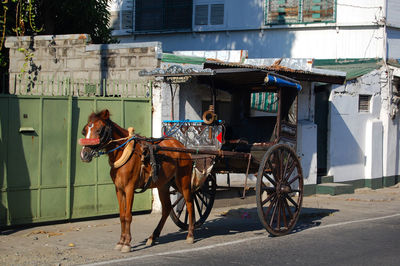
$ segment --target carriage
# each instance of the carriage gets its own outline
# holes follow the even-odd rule
[[[190,153],[194,162],[194,170],[192,180],[192,192],[195,208],[195,227],[201,226],[210,214],[215,198],[217,186],[216,177],[220,174],[226,174],[227,178],[233,173],[243,173],[244,177],[243,198],[248,189],[247,182],[250,174],[256,177],[256,196],[257,212],[262,225],[271,235],[278,236],[288,234],[294,227],[299,217],[303,199],[303,176],[300,160],[296,153],[298,108],[298,94],[301,89],[299,82],[290,78],[260,69],[238,68],[220,68],[202,72],[186,70],[179,70],[145,73],[141,74],[162,77],[168,82],[177,77],[195,77],[197,82],[205,84],[211,89],[211,103],[208,109],[203,113],[202,120],[163,120],[163,132],[165,136],[172,136],[184,144],[185,148],[164,147],[161,149],[175,152]],[[188,230],[188,214],[183,197],[172,182],[170,194],[173,209],[169,215],[175,224],[182,229]],[[222,109],[217,102],[217,89],[226,91],[232,95],[229,121],[220,119],[218,111]]]
[[[86,137],[78,141],[82,147],[80,155],[82,162],[89,162],[95,157],[107,153],[111,167],[110,176],[115,185],[118,202],[120,209],[121,235],[115,249],[125,252],[131,252],[131,236],[130,227],[132,220],[131,210],[136,189],[157,188],[162,206],[162,216],[157,226],[146,242],[147,245],[153,245],[159,236],[168,216],[181,228],[188,230],[186,241],[194,244],[194,229],[204,223],[210,213],[216,193],[216,174],[245,173],[244,195],[247,188],[247,180],[250,174],[256,175],[256,199],[258,215],[262,224],[271,235],[277,236],[289,233],[295,226],[300,214],[303,195],[303,177],[300,161],[295,151],[297,138],[298,92],[302,88],[297,81],[262,69],[241,68],[227,69],[223,68],[201,71],[172,67],[168,71],[142,72],[142,75],[151,75],[162,76],[169,84],[171,78],[191,77],[196,76],[197,82],[206,84],[211,90],[211,106],[204,112],[201,120],[164,121],[164,137],[153,139],[134,134],[134,128],[124,129],[110,119],[110,113],[107,109],[89,115],[88,120],[81,133]],[[225,121],[217,118],[218,109],[216,96],[217,88],[231,93],[231,116]],[[249,114],[249,105],[268,112]]]

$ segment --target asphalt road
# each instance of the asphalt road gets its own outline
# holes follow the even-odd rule
[[[300,225],[298,231],[283,237],[269,237],[264,233],[254,236],[249,236],[235,240],[207,245],[196,248],[191,248],[180,250],[173,250],[110,261],[103,263],[109,265],[243,265],[376,265],[400,265],[399,249],[400,245],[400,214],[387,216],[316,226],[302,230]],[[218,230],[218,225],[208,227],[210,231]],[[236,230],[248,230],[247,225],[242,224],[243,228],[236,228]],[[208,237],[206,233],[198,232],[198,237]]]
[[[181,231],[169,218],[155,246],[145,247],[146,239],[154,229],[160,218],[160,213],[138,214],[133,217],[132,230],[132,249],[130,253],[122,253],[112,250],[119,238],[120,231],[119,218],[112,218],[18,228],[0,231],[0,265],[221,265],[356,265],[400,265],[400,183],[393,187],[377,190],[363,189],[357,190],[355,194],[332,196],[315,195],[304,198],[302,212],[294,230],[288,235],[281,237],[270,237],[261,224],[257,215],[254,198],[250,197],[241,203],[252,203],[231,206],[233,199],[227,199],[226,206],[213,208],[209,218],[202,227],[195,231],[195,244],[185,243],[186,232]]]

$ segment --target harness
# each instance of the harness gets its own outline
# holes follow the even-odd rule
[[[112,123],[108,120],[105,126],[100,133],[100,145],[96,149],[92,149],[94,157],[99,157],[113,152],[119,149],[124,148],[123,154],[118,160],[114,162],[113,167],[116,168],[122,167],[130,158],[135,151],[136,144],[140,144],[142,150],[141,159],[140,177],[143,177],[146,165],[150,165],[150,176],[144,186],[140,191],[136,191],[136,193],[141,193],[147,190],[150,186],[152,182],[157,183],[160,165],[157,163],[158,151],[162,148],[157,144],[166,139],[167,139],[183,126],[184,122],[166,132],[162,138],[148,138],[133,134],[134,130],[133,128],[128,128],[129,136],[123,138],[112,140]],[[103,151],[110,143],[124,141],[122,144],[108,151]]]
[[[143,137],[133,134],[134,128],[128,128],[129,136],[127,137],[113,140],[113,139],[106,140],[105,144],[99,147],[95,154],[96,157],[107,154],[111,153],[119,149],[124,148],[123,154],[118,160],[114,162],[113,167],[118,168],[122,167],[130,158],[135,151],[136,144],[139,144],[143,153],[139,155],[141,159],[140,177],[143,177],[147,165],[150,165],[150,175],[143,187],[140,191],[136,191],[136,193],[141,193],[146,191],[150,186],[152,182],[156,183],[158,180],[159,168],[160,166],[157,162],[157,153],[160,149],[160,146],[156,144],[168,138],[169,137],[153,138],[147,138]],[[119,142],[123,140],[125,140],[122,144],[108,151],[102,151],[99,149],[104,149],[108,144],[115,142]]]

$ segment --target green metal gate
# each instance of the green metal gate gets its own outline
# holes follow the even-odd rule
[[[96,159],[89,164],[81,162],[79,154],[81,148],[78,144],[82,128],[86,124],[88,116],[92,111],[97,111],[107,108],[111,113],[111,119],[123,127],[133,126],[138,134],[151,136],[151,96],[131,98],[127,97],[84,97],[62,96],[28,96],[0,95],[0,226],[70,219],[112,214],[119,212],[115,193],[115,189],[109,174],[110,169],[107,156]],[[133,211],[151,210],[152,199],[151,190],[135,196]]]

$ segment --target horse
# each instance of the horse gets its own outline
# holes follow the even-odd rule
[[[185,148],[182,143],[171,137],[166,137],[158,139],[149,139],[133,134],[134,129],[126,130],[118,125],[110,119],[110,113],[107,109],[100,112],[90,114],[87,122],[81,133],[86,137],[79,140],[79,144],[83,146],[80,155],[82,162],[90,162],[93,157],[103,154],[107,154],[111,168],[110,175],[115,186],[119,207],[121,230],[120,239],[114,249],[124,252],[131,252],[131,233],[130,228],[132,220],[132,207],[135,189],[157,188],[162,207],[162,216],[156,228],[147,240],[146,245],[153,245],[158,237],[172,209],[169,193],[170,186],[173,181],[178,191],[184,196],[188,212],[189,223],[186,243],[194,243],[194,208],[191,190],[192,161],[190,153],[171,151],[163,151],[161,147]],[[160,147],[154,151],[154,146]],[[156,164],[154,158],[159,159]]]

